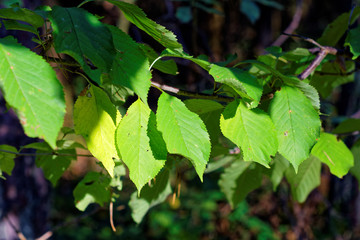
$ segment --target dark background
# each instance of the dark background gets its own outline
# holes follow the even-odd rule
[[[342,179],[332,176],[327,168],[323,166],[321,186],[312,192],[305,203],[299,204],[292,200],[289,187],[285,180],[274,194],[269,181],[265,179],[262,187],[248,195],[246,202],[241,203],[238,208],[232,211],[224,196],[218,189],[217,181],[221,172],[217,172],[204,176],[204,184],[200,183],[193,172],[187,172],[183,177],[181,197],[174,202],[171,199],[149,211],[141,224],[137,225],[131,220],[131,211],[127,204],[130,194],[136,189],[129,181],[125,181],[124,189],[115,204],[114,219],[117,230],[114,234],[110,229],[108,209],[91,205],[84,214],[74,208],[72,192],[77,183],[86,171],[93,168],[93,160],[85,159],[71,168],[59,182],[55,189],[45,180],[40,169],[36,168],[32,157],[18,157],[12,175],[5,181],[0,179],[0,239],[18,239],[17,229],[28,239],[38,238],[48,231],[53,231],[52,239],[228,239],[360,239],[360,200],[357,181],[349,174]],[[195,56],[202,54],[208,55],[212,61],[225,61],[228,54],[237,54],[237,61],[255,58],[274,42],[289,25],[296,11],[302,11],[299,24],[294,33],[317,39],[328,24],[343,12],[351,10],[353,2],[348,0],[343,1],[285,0],[276,1],[284,7],[280,10],[257,2],[261,13],[259,18],[254,24],[240,10],[240,0],[219,0],[219,5],[205,4],[208,8],[214,8],[221,11],[223,15],[209,13],[199,8],[191,7],[192,21],[184,23],[185,16],[180,17],[175,14],[180,7],[189,6],[196,1],[138,0],[137,3],[150,18],[163,25],[174,32],[188,53]],[[328,122],[335,126],[338,117],[353,115],[360,110],[359,97],[360,80],[358,74],[355,82],[344,85],[328,98],[322,100],[322,111],[333,116]],[[201,91],[211,86],[212,80],[203,70],[188,61],[177,60],[180,74],[175,77],[154,73],[153,80],[192,91]],[[35,140],[25,136],[15,114],[7,110],[4,100],[0,100],[0,144],[9,144],[18,148]],[[114,25],[119,24],[120,15],[116,8],[101,2],[92,2],[84,5],[84,9],[103,17],[102,21]],[[24,1],[20,5],[34,10],[39,5],[60,5],[68,7],[77,6],[81,1]],[[158,51],[162,50],[158,44],[135,27],[130,25],[128,32],[136,41],[148,43]],[[1,37],[11,34],[17,37],[20,42],[30,48],[34,47],[30,34],[6,30],[1,27],[0,32]],[[281,46],[285,51],[299,47],[314,47],[303,41],[289,38]],[[76,80],[72,79],[67,84],[72,97],[76,100]],[[345,140],[349,147],[356,139],[352,137]],[[152,89],[150,95],[156,98],[158,92]],[[4,0],[0,2],[4,6],[10,2]]]

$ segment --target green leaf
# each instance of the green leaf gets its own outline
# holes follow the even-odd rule
[[[220,119],[220,125],[222,134],[240,147],[243,152],[245,162],[246,161],[254,161],[268,167],[271,160],[271,156],[275,155],[278,149],[278,145],[274,126],[270,118],[266,113],[259,109],[248,109],[243,101],[234,101],[227,105]]]
[[[348,74],[344,73],[339,64],[335,62],[325,62],[321,67],[321,72],[315,72],[311,79],[310,84],[316,88],[319,92],[324,99],[330,95],[334,88],[343,84],[354,81],[354,74]],[[353,61],[346,61],[345,64],[346,72],[351,72],[355,69],[355,65]]]
[[[152,186],[146,185],[141,192],[140,196],[137,195],[136,192],[132,194],[129,204],[132,210],[132,217],[135,222],[139,224],[143,218],[149,210],[151,208],[165,201],[168,196],[172,192],[169,179],[169,171],[165,169],[161,171],[154,182]]]
[[[247,195],[252,191],[261,186],[262,176],[262,169],[260,166],[239,160],[232,163],[229,167],[225,169],[224,173],[220,175],[219,185],[222,192],[224,193],[232,208],[236,207],[240,202],[244,200]]]
[[[355,7],[352,13],[345,13],[342,14],[338,17],[331,23],[327,26],[322,35],[317,41],[320,44],[324,46],[335,46],[348,29],[348,23],[353,24],[357,19],[360,15],[360,7]],[[351,19],[349,22],[350,15],[351,14]]]
[[[73,192],[76,207],[81,211],[85,210],[89,204],[93,203],[97,203],[102,205],[110,201],[110,192],[108,188],[110,182],[109,178],[97,172],[88,172],[85,177],[81,180],[75,188]]]
[[[132,40],[131,37],[119,29],[113,26],[108,26],[108,28],[111,32],[116,52],[116,54],[110,75],[112,79],[112,83],[118,85],[126,87],[132,90],[147,104],[147,97],[149,89],[151,84],[150,80],[152,76],[149,70],[149,63],[147,58],[143,52],[139,47],[137,43]]]
[[[303,93],[297,88],[286,86],[282,86],[280,90],[276,92],[269,106],[269,113],[277,131],[277,136],[279,144],[279,153],[285,157],[293,166],[296,172],[297,172],[298,167],[303,161],[309,157],[310,151],[320,134],[320,127],[321,123],[318,114],[312,105],[309,99],[305,97]]]
[[[177,75],[178,73],[178,69],[176,64],[174,60],[159,60],[155,62],[155,63],[152,67],[164,73],[173,75]],[[145,44],[139,44],[139,46],[144,53],[147,57],[148,58],[150,63],[152,63],[160,56],[155,52],[156,51],[149,46],[150,45]]]
[[[99,88],[92,85],[83,92],[78,98],[74,106],[74,126],[76,133],[83,136],[86,141],[88,149],[104,166],[112,178],[113,177],[114,163],[113,158],[118,158],[115,146],[115,133],[116,127],[121,119],[121,115],[104,91]]]
[[[160,134],[156,128],[156,122],[154,113],[139,99],[131,105],[118,127],[116,133],[116,146],[121,156],[123,161],[129,169],[130,175],[130,179],[133,181],[137,188],[139,193],[144,185],[150,180],[154,178],[163,167],[167,157],[167,153],[166,146]]]
[[[44,143],[43,144],[42,150],[38,150],[35,152],[40,154],[36,156],[36,165],[42,169],[45,177],[51,182],[54,187],[57,182],[69,166],[72,160],[76,160],[76,153],[75,149],[57,149],[57,155],[50,155],[52,151],[51,147],[48,144]],[[42,155],[47,152],[49,155]]]
[[[228,165],[238,158],[239,155],[226,155],[219,158],[217,158],[209,162],[205,171],[205,173],[210,173],[215,171],[219,169]]]
[[[337,139],[335,135],[330,134],[326,133],[321,133],[320,139],[317,143],[312,149],[311,154],[320,159],[323,163],[327,164],[330,169],[330,172],[340,178],[341,178],[348,173],[350,168],[354,165],[354,158],[351,152],[347,147],[342,141]]]
[[[158,24],[150,19],[146,17],[146,15],[138,6],[124,2],[119,1],[115,0],[106,0],[119,8],[127,19],[129,21],[148,34],[162,45],[167,48],[177,51],[182,51],[182,44],[178,43],[175,35],[164,27]]]
[[[16,154],[15,154],[2,151],[1,150],[3,150],[17,153],[17,149],[15,147],[7,145],[0,145],[0,172],[0,176],[4,175],[2,173],[4,172],[8,174],[9,175],[11,175],[13,169],[15,164],[14,160],[16,156]]]
[[[271,172],[270,179],[272,183],[273,187],[273,191],[276,191],[277,188],[284,176],[285,172],[289,167],[289,161],[282,156],[281,154],[277,154],[274,159],[274,163],[273,166],[271,166],[272,171]]]
[[[69,55],[79,62],[86,73],[95,81],[99,82],[101,72],[108,73],[112,67],[115,51],[111,34],[107,27],[104,25],[93,15],[80,8],[63,8],[59,6],[54,6],[50,19],[52,24],[54,40],[54,46],[57,53],[64,53]]]
[[[165,49],[161,54],[160,56],[161,58],[166,57],[174,57],[186,59],[191,61],[198,65],[207,71],[211,70],[210,69],[210,65],[209,61],[205,60],[200,56],[197,58],[193,57],[182,51],[174,51],[171,49]]]
[[[262,93],[262,87],[259,83],[254,76],[240,69],[223,67],[213,64],[208,74],[212,75],[215,81],[221,83],[229,85],[231,87],[242,97],[255,102],[254,107],[256,107],[260,100]]]
[[[344,46],[349,46],[350,50],[353,55],[352,59],[354,60],[360,56],[360,26],[350,30],[346,38]]]
[[[57,80],[56,75],[51,66],[40,56],[19,44],[18,44],[14,38],[9,36],[0,40],[0,85],[3,89],[5,98],[8,104],[16,109],[19,117],[26,134],[31,137],[39,137],[45,139],[54,149],[56,139],[64,121],[65,107],[64,94],[60,82]]]
[[[358,140],[353,146],[351,150],[352,153],[354,157],[354,165],[350,170],[351,174],[356,177],[359,183],[360,181],[360,140]],[[359,186],[360,188],[360,183]]]
[[[297,174],[295,172],[293,168],[288,168],[285,174],[288,181],[291,187],[292,197],[293,195],[294,199],[300,202],[304,202],[311,191],[320,185],[321,169],[321,163],[315,156],[311,156],[300,164]]]
[[[319,94],[315,88],[307,83],[303,81],[301,81],[297,78],[292,78],[288,77],[284,82],[288,85],[290,86],[294,86],[301,90],[304,95],[310,100],[312,105],[316,110],[320,110],[320,99]]]
[[[169,95],[163,92],[158,101],[157,120],[158,129],[162,132],[168,151],[172,154],[179,154],[189,159],[194,166],[197,173],[202,181],[204,171],[209,158],[211,146],[206,128],[199,116],[186,108],[185,104],[175,97]]]
[[[30,32],[36,35],[38,35],[37,29],[33,27],[34,26],[24,24],[19,22],[15,20],[3,20],[4,28],[5,26],[6,30],[18,30]]]
[[[347,133],[351,133],[356,131],[360,131],[360,119],[350,118],[349,118],[339,124],[332,132],[332,133],[336,134]]]
[[[220,116],[222,112],[224,107],[221,104],[214,101],[201,99],[191,99],[184,101],[184,102],[187,108],[191,111],[199,115],[199,116],[204,123],[209,134],[212,145],[212,148],[219,141],[219,137],[221,133],[219,125],[220,125]]]
[[[258,6],[254,1],[250,0],[242,0],[240,5],[240,9],[241,13],[245,14],[246,16],[250,21],[253,24],[259,19],[260,15],[260,10]]]
[[[114,176],[115,177],[111,178],[110,186],[115,188],[119,191],[121,191],[123,186],[122,179],[122,178],[126,176],[126,168],[124,164],[119,160],[116,162],[115,163],[114,172]]]
[[[189,23],[192,19],[192,10],[190,6],[181,6],[183,7],[178,7],[176,10],[176,17],[180,22],[184,24]]]
[[[6,8],[0,9],[0,18],[22,21],[28,23],[33,26],[36,29],[44,25],[44,20],[41,16],[30,10],[25,8],[15,7],[11,8]]]

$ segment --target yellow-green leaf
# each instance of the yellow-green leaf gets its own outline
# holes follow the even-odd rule
[[[115,146],[115,131],[117,125],[121,119],[121,115],[104,91],[99,88],[92,85],[84,91],[78,98],[74,107],[74,118],[75,130],[77,134],[81,135],[85,138],[89,151],[101,162],[112,177],[113,177],[114,163],[113,158],[118,157]]]

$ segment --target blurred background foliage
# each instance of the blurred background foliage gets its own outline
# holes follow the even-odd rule
[[[323,166],[321,186],[312,192],[305,203],[300,204],[293,201],[288,184],[283,181],[274,194],[269,179],[264,179],[262,187],[250,193],[247,198],[232,211],[223,193],[219,191],[218,182],[222,168],[204,176],[204,184],[200,183],[193,171],[180,171],[173,180],[173,186],[181,184],[181,195],[175,198],[171,195],[166,202],[151,209],[140,224],[135,224],[131,217],[131,210],[127,204],[135,188],[129,180],[124,180],[123,190],[115,197],[113,218],[116,232],[112,231],[109,220],[109,206],[90,206],[83,214],[74,207],[73,189],[87,171],[97,169],[97,165],[93,159],[80,158],[65,174],[54,189],[50,184],[38,179],[44,178],[34,165],[34,161],[29,159],[26,167],[20,159],[9,182],[1,180],[0,191],[3,197],[0,201],[2,212],[13,210],[18,215],[22,231],[32,238],[40,237],[46,230],[53,230],[52,239],[224,239],[360,239],[360,196],[356,179],[348,174],[341,180],[331,174],[327,168]],[[294,33],[317,39],[328,24],[342,13],[351,10],[352,4],[360,4],[359,1],[346,0],[342,1],[288,0],[137,0],[127,0],[140,6],[150,18],[172,30],[184,46],[185,51],[196,56],[205,54],[214,62],[224,61],[230,58],[235,62],[246,59],[253,59],[264,53],[264,49],[272,44],[296,17],[296,13],[301,14]],[[322,111],[328,128],[332,129],[345,117],[353,116],[360,108],[360,78],[357,74],[355,81],[336,88],[326,99],[322,99]],[[210,87],[213,79],[201,69],[187,60],[177,60],[179,67],[179,76],[164,75],[154,71],[153,77],[154,81],[193,91],[202,91]],[[161,50],[159,45],[136,28],[128,24],[116,8],[107,2],[96,1],[85,4],[84,8],[92,13],[102,17],[103,22],[118,26],[131,35],[136,41],[148,43],[157,50]],[[29,142],[24,136],[19,125],[8,120],[12,116],[2,115],[1,126],[10,125],[13,130],[0,134],[0,141],[9,144],[9,135],[13,136],[14,146],[24,145]],[[19,5],[33,9],[41,5],[61,5],[67,7],[77,6],[81,1],[52,0],[36,1],[21,0]],[[81,79],[73,78],[65,82],[67,90],[74,100],[84,86]],[[280,45],[285,51],[300,47],[313,47],[302,40],[290,38]],[[11,198],[6,195],[11,187],[20,190],[26,188],[26,194]],[[39,181],[46,191],[41,199],[34,192],[39,191]],[[14,0],[1,0],[1,7],[6,7],[18,1]],[[356,137],[350,136],[345,139],[349,147],[355,141]],[[31,182],[25,171],[32,171]],[[158,93],[154,91],[149,92],[156,98]],[[1,29],[2,36],[8,33]],[[37,212],[39,216],[35,218],[33,212]]]

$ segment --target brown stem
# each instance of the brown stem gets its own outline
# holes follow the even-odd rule
[[[173,93],[177,95],[191,97],[200,99],[204,99],[215,100],[223,102],[230,102],[234,100],[233,98],[224,96],[214,95],[209,95],[205,94],[197,93],[181,90],[177,88],[162,84],[157,83],[152,81],[150,85],[156,88],[164,91]]]
[[[293,16],[292,20],[288,27],[283,31],[286,33],[292,34],[298,27],[301,20],[302,14],[303,2],[302,0],[298,0],[297,3],[295,13]],[[289,36],[282,34],[284,35],[280,35],[273,43],[272,46],[280,46],[287,40]]]

